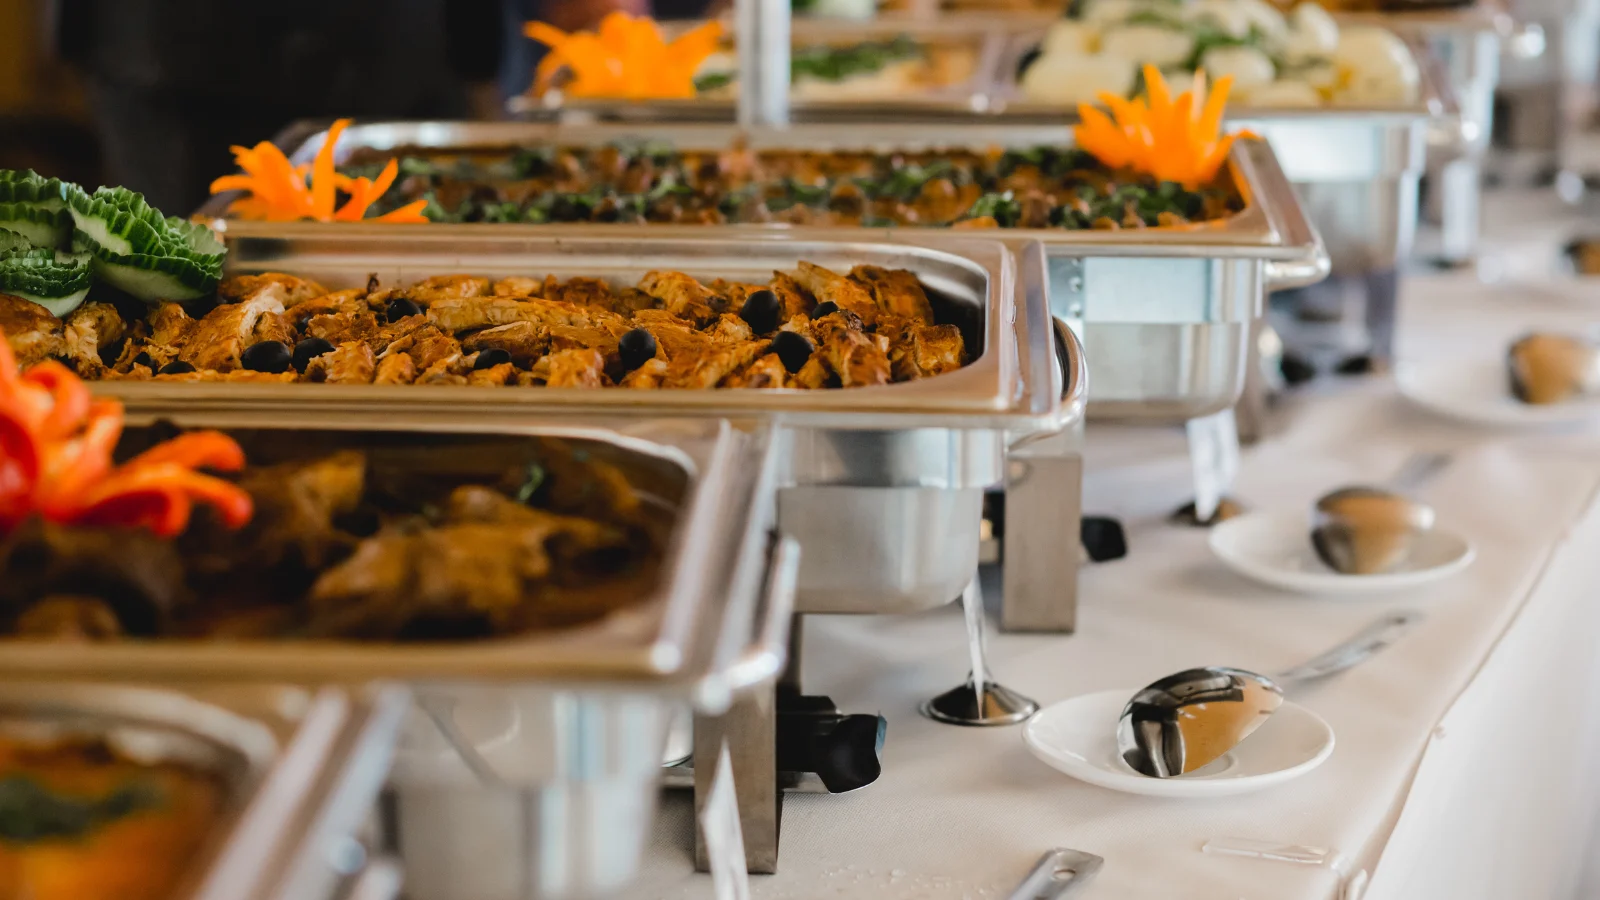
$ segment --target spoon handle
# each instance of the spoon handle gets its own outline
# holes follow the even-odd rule
[[[1416,453],[1406,459],[1387,485],[1395,493],[1405,495],[1418,489],[1449,465],[1453,458],[1450,453]]]
[[[1083,888],[1095,875],[1104,863],[1102,857],[1066,848],[1056,848],[1046,853],[1028,875],[1009,896],[1009,900],[1062,900]]]
[[[1408,610],[1384,616],[1347,640],[1310,660],[1274,676],[1279,685],[1286,688],[1324,678],[1344,671],[1364,661],[1394,643],[1425,617],[1421,612]]]

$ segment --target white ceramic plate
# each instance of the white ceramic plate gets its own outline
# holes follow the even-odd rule
[[[1296,592],[1323,594],[1358,594],[1379,593],[1411,588],[1451,576],[1470,565],[1477,553],[1471,542],[1461,535],[1436,527],[1418,537],[1409,559],[1395,572],[1370,575],[1339,574],[1321,561],[1311,542],[1308,514],[1252,512],[1218,523],[1209,529],[1209,545],[1214,554],[1232,570],[1259,583]]]
[[[1116,726],[1123,708],[1136,691],[1130,688],[1080,696],[1048,706],[1030,718],[1023,728],[1024,743],[1039,760],[1079,780],[1118,791],[1160,797],[1193,798],[1228,796],[1256,791],[1294,779],[1315,769],[1332,754],[1336,740],[1329,724],[1308,709],[1287,701],[1257,731],[1221,758],[1189,775],[1160,779],[1138,774],[1121,759],[1116,746]]]
[[[1434,361],[1401,363],[1395,370],[1396,383],[1401,394],[1418,405],[1442,416],[1473,424],[1501,428],[1537,429],[1579,426],[1600,421],[1600,400],[1580,400],[1548,405],[1531,405],[1520,402],[1511,396],[1504,361],[1479,359],[1443,359]]]

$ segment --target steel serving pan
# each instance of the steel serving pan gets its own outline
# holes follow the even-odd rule
[[[740,142],[753,149],[915,151],[960,148],[1071,146],[1071,125],[1005,125],[974,118],[965,123],[875,123],[868,136],[852,124],[799,124],[783,129],[745,128],[722,124],[659,124],[642,133],[639,126],[620,124],[574,125],[558,123],[476,122],[397,122],[357,123],[342,132],[334,159],[341,160],[357,149],[390,150],[409,148],[447,152],[470,150],[491,151],[519,146],[592,146],[644,137],[686,150],[720,150]],[[1271,150],[1257,142],[1239,142],[1229,159],[1228,172],[1246,203],[1244,211],[1229,218],[1174,227],[1111,231],[1048,229],[998,229],[986,235],[1010,241],[1039,240],[1052,257],[1092,255],[1161,255],[1257,259],[1269,262],[1269,276],[1283,287],[1316,282],[1327,273],[1314,230],[1304,218]],[[296,123],[274,140],[296,165],[311,161],[327,134],[320,123]],[[910,228],[831,228],[826,232],[837,241],[879,240],[896,233],[919,244],[947,230]],[[726,237],[753,232],[788,232],[790,226],[762,224],[721,226],[650,225],[651,230]],[[285,235],[309,223],[259,223],[231,220],[225,223],[231,234]],[[222,219],[232,195],[214,196],[197,214]],[[502,226],[542,230],[548,234],[572,234],[576,223],[539,226]],[[620,234],[637,233],[637,226],[624,226]]]
[[[677,269],[694,277],[767,280],[774,269],[792,269],[800,259],[842,272],[859,263],[912,270],[934,293],[943,313],[962,328],[968,345],[979,354],[967,367],[934,378],[874,387],[811,391],[685,390],[638,391],[577,388],[464,388],[455,386],[195,383],[106,381],[95,384],[97,393],[121,398],[132,411],[181,404],[183,408],[369,410],[376,406],[482,412],[503,415],[536,411],[626,415],[783,416],[787,423],[812,427],[871,429],[960,426],[1025,431],[1051,427],[1061,414],[1061,382],[1049,356],[1054,334],[1044,305],[1017,303],[1014,294],[1027,289],[1011,254],[999,242],[939,234],[924,247],[878,232],[869,244],[824,240],[832,232],[792,231],[781,241],[765,240],[747,231],[713,238],[691,228],[674,237],[636,228],[552,229],[540,226],[469,225],[442,227],[335,224],[291,227],[279,236],[242,227],[230,227],[228,269],[232,274],[279,270],[315,279],[330,288],[363,285],[373,272],[388,286],[438,274],[591,276],[633,283],[651,269]]]
[[[281,868],[304,857],[329,852],[331,839],[348,838],[362,818],[327,814],[325,789],[338,782],[339,773],[375,767],[381,777],[409,702],[409,693],[392,687],[349,692],[333,688],[311,691],[277,686],[212,688],[193,693],[122,685],[15,682],[0,685],[0,729],[19,729],[31,738],[97,737],[125,747],[136,758],[180,761],[219,778],[226,788],[223,810],[174,900],[262,900]],[[346,792],[367,808],[376,799],[379,784],[368,784]],[[327,822],[319,840],[305,840],[299,825],[310,818]],[[298,894],[296,900],[331,900],[331,891]]]
[[[966,79],[941,86],[932,86],[893,96],[827,99],[790,96],[790,114],[794,121],[877,121],[886,116],[899,118],[970,114],[989,108],[993,71],[1006,46],[1006,34],[992,23],[980,27],[936,20],[904,22],[878,19],[864,21],[796,18],[790,26],[794,46],[891,40],[902,35],[924,44],[967,49],[974,69]],[[626,101],[516,96],[507,101],[508,112],[527,121],[619,121],[637,124],[667,122],[733,122],[737,116],[736,100],[719,98],[679,100]],[[699,23],[663,23],[663,32],[668,38]],[[731,19],[724,22],[726,35],[735,32]]]
[[[169,681],[356,682],[376,678],[538,682],[625,682],[700,691],[706,705],[726,704],[742,649],[750,643],[752,612],[764,577],[777,445],[768,429],[754,425],[742,429],[717,419],[662,422],[592,420],[581,426],[490,417],[444,407],[407,414],[320,413],[308,408],[236,412],[179,404],[130,414],[130,423],[162,418],[189,426],[232,428],[250,455],[253,428],[264,459],[302,458],[347,446],[436,448],[453,455],[452,465],[469,465],[474,437],[515,448],[519,436],[556,436],[617,466],[639,490],[657,498],[671,522],[657,586],[636,604],[587,626],[475,642],[440,644],[320,641],[130,641],[84,644],[0,640],[0,658],[7,673],[49,677],[128,678]],[[784,649],[765,639],[750,651],[756,664]],[[785,614],[790,597],[769,598],[768,616]]]

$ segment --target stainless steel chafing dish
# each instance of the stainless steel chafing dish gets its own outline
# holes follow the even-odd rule
[[[487,416],[467,405],[412,403],[361,412],[322,409],[302,399],[287,407],[136,402],[129,420],[166,419],[185,425],[230,428],[249,453],[257,431],[273,442],[270,458],[281,459],[291,439],[308,456],[355,443],[437,446],[470,464],[473,437],[558,436],[587,453],[604,456],[674,518],[657,588],[638,604],[587,627],[459,644],[150,641],[91,645],[0,641],[8,673],[35,676],[223,681],[341,682],[388,676],[412,684],[417,702],[407,721],[390,724],[395,767],[388,780],[394,800],[384,836],[411,873],[410,900],[585,898],[606,895],[631,880],[650,830],[669,723],[689,708],[714,715],[727,709],[736,695],[772,682],[784,666],[799,551],[792,539],[771,540],[778,444],[767,426],[714,419],[647,420],[591,418],[581,427],[551,416]],[[307,772],[333,806],[299,824],[309,843],[341,830],[342,817],[367,818],[373,795]],[[269,900],[307,900],[331,875],[326,867],[293,855],[273,864],[277,885]],[[375,793],[390,765],[387,754],[347,773]],[[749,746],[734,745],[735,764],[744,765]]]
[[[315,692],[289,687],[233,687],[184,692],[154,688],[104,685],[17,682],[0,685],[0,730],[27,740],[98,739],[138,760],[177,762],[218,780],[224,795],[218,819],[189,868],[177,897],[189,900],[331,900],[361,870],[361,853],[340,853],[341,849],[360,850],[355,835],[367,820],[409,699],[404,689],[382,688],[352,692],[330,687]],[[299,891],[289,896],[280,892],[281,879],[289,870],[304,874]]]
[[[979,24],[933,20],[846,20],[796,18],[789,31],[795,47],[891,40],[903,36],[937,49],[962,49],[970,53],[973,67],[970,77],[941,87],[932,86],[893,96],[822,98],[791,96],[790,111],[794,121],[878,121],[884,117],[931,116],[968,114],[988,108],[994,68],[1006,45],[1006,34],[995,23]],[[553,97],[549,99],[518,96],[507,103],[511,114],[532,121],[621,121],[633,123],[735,121],[737,103],[729,97],[635,102]],[[698,23],[664,22],[663,31],[669,37]],[[733,23],[725,20],[726,34],[733,35]]]

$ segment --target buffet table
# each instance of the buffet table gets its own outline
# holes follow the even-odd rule
[[[1370,876],[1366,898],[1565,898],[1573,894],[1600,790],[1592,760],[1600,746],[1600,656],[1592,652],[1600,618],[1592,587],[1600,578],[1600,436],[1488,433],[1432,417],[1398,397],[1389,378],[1336,381],[1296,395],[1279,413],[1284,430],[1247,451],[1235,496],[1253,508],[1301,509],[1332,486],[1386,478],[1415,450],[1451,450],[1454,462],[1421,492],[1446,524],[1475,541],[1479,558],[1465,574],[1402,596],[1328,600],[1275,592],[1233,575],[1209,554],[1205,532],[1169,524],[1164,516],[1183,498],[1189,472],[1181,433],[1091,429],[1085,509],[1120,517],[1129,530],[1129,557],[1093,567],[1083,576],[1080,630],[1075,636],[992,635],[989,658],[999,681],[1046,704],[1081,694],[1141,684],[1195,664],[1227,664],[1268,672],[1307,658],[1399,606],[1424,610],[1429,617],[1399,644],[1349,673],[1295,695],[1332,724],[1338,747],[1326,765],[1297,781],[1245,797],[1173,801],[1127,795],[1073,781],[1030,756],[1016,728],[964,729],[935,724],[914,712],[920,701],[959,682],[966,669],[961,617],[954,607],[915,617],[814,617],[807,622],[806,688],[831,695],[847,712],[881,711],[890,721],[881,780],[851,795],[792,795],[786,801],[780,874],[754,879],[755,898],[1004,898],[1047,848],[1067,846],[1104,856],[1105,866],[1084,897],[1216,900],[1354,897]],[[1528,325],[1579,327],[1588,320],[1583,288],[1486,288],[1465,275],[1416,278],[1406,286],[1401,355],[1489,352]],[[637,899],[712,896],[709,878],[691,874],[689,798],[670,796]],[[1337,867],[1202,853],[1206,841],[1227,837],[1328,848],[1343,858]]]

